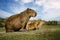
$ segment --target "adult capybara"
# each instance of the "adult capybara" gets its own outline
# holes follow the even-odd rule
[[[22,30],[26,29],[27,22],[29,21],[30,17],[34,17],[38,14],[32,9],[28,8],[26,10],[20,13],[9,17],[6,21],[5,26],[6,32],[9,32],[18,31],[22,29],[24,29]]]

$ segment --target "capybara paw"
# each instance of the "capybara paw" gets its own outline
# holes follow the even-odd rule
[[[24,32],[28,30],[25,29],[21,29],[20,32]]]

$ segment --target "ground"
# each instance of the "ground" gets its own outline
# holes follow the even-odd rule
[[[0,28],[0,40],[60,40],[60,25],[43,25],[43,26],[39,28],[39,30],[30,31],[22,32],[13,32],[7,33],[5,32],[5,28]]]

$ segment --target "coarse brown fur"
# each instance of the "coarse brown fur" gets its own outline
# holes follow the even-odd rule
[[[44,21],[39,21],[37,20],[33,22],[28,22],[27,25],[26,29],[29,30],[35,30],[40,28],[44,23]]]
[[[6,32],[9,32],[18,31],[22,29],[26,29],[27,22],[29,21],[30,17],[35,17],[37,14],[35,11],[29,8],[26,9],[26,10],[18,14],[10,16],[6,21],[5,26]]]

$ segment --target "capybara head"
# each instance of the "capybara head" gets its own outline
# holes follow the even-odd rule
[[[28,8],[27,7],[27,12],[31,17],[35,17],[37,14],[35,11],[35,10]]]

